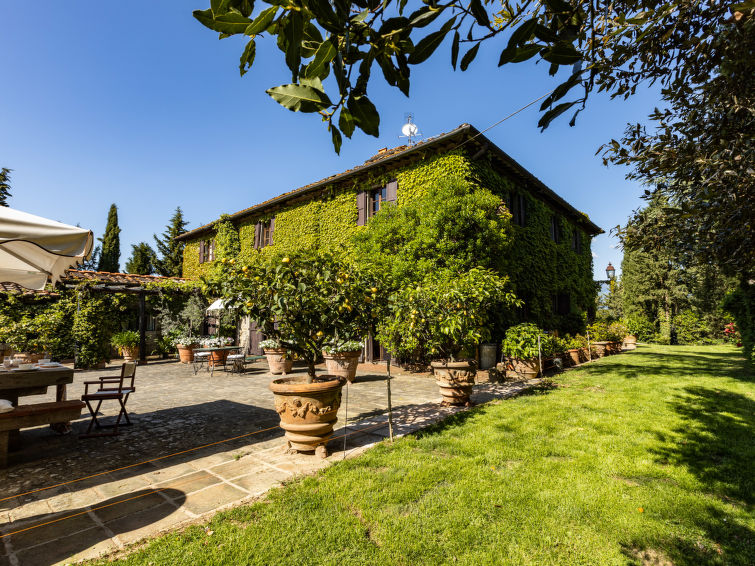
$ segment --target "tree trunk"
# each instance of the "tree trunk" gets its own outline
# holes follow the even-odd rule
[[[315,370],[315,364],[313,361],[309,361],[308,364],[308,374],[306,383],[312,383],[316,375]]]

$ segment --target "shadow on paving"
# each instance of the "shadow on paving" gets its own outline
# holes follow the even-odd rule
[[[45,427],[21,431],[21,450],[9,453],[9,468],[0,471],[0,498],[108,471],[198,447],[275,426],[280,421],[274,410],[225,400],[220,400],[144,413],[129,412],[133,426],[122,427],[117,437],[77,438],[88,427],[89,416],[73,423],[73,432],[62,436]],[[283,430],[276,428],[271,430],[170,457],[153,463],[146,463],[68,485],[68,490],[75,491],[84,485],[88,487],[141,474],[206,456],[282,436]],[[20,487],[9,492],[8,485]],[[0,509],[8,508],[1,500]],[[102,422],[108,422],[109,417],[105,417]]]
[[[95,505],[76,508],[57,513],[45,513],[32,516],[1,526],[0,532],[12,548],[19,564],[26,566],[48,566],[70,558],[78,553],[99,546],[104,550],[115,550],[116,546],[111,540],[111,536],[134,531],[147,527],[164,519],[173,513],[184,503],[186,496],[181,490],[171,489],[145,489],[126,495],[110,498]],[[0,558],[8,551],[5,544],[0,544]],[[91,511],[96,511],[98,521],[93,520]]]

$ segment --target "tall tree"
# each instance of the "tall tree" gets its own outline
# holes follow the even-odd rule
[[[153,235],[159,255],[154,261],[154,268],[157,273],[164,276],[181,277],[183,264],[183,251],[185,244],[174,239],[179,235],[186,231],[188,222],[184,220],[182,211],[179,205],[176,209],[166,229],[160,237]]]
[[[107,223],[105,232],[103,237],[98,239],[102,245],[100,258],[98,266],[98,271],[115,272],[119,272],[120,248],[120,240],[119,235],[121,230],[118,225],[118,219],[117,206],[113,203],[109,210]]]
[[[99,244],[95,246],[89,259],[84,260],[81,265],[81,269],[85,270],[96,271],[99,267],[100,260],[101,254],[101,247]]]
[[[8,200],[11,196],[10,174],[12,170],[7,168],[2,168],[0,171],[0,206],[8,207]]]
[[[132,254],[125,264],[125,272],[133,274],[149,275],[155,272],[154,265],[157,256],[154,251],[148,243],[144,242],[137,244],[132,244]]]

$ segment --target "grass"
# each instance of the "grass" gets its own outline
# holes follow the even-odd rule
[[[755,382],[735,348],[726,346],[687,347],[641,346],[636,352],[603,359],[555,378],[555,386],[516,399],[483,405],[392,445],[382,444],[361,457],[336,464],[317,476],[305,478],[272,492],[264,501],[217,515],[210,523],[158,538],[122,560],[126,564],[408,564],[510,564],[514,565],[641,564],[667,565],[755,564]]]

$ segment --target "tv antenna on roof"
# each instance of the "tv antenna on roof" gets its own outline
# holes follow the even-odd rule
[[[406,116],[407,123],[402,126],[401,130],[403,135],[399,136],[399,138],[408,138],[409,145],[412,145],[414,142],[414,138],[420,137],[419,127],[413,122],[413,116],[411,113]]]

